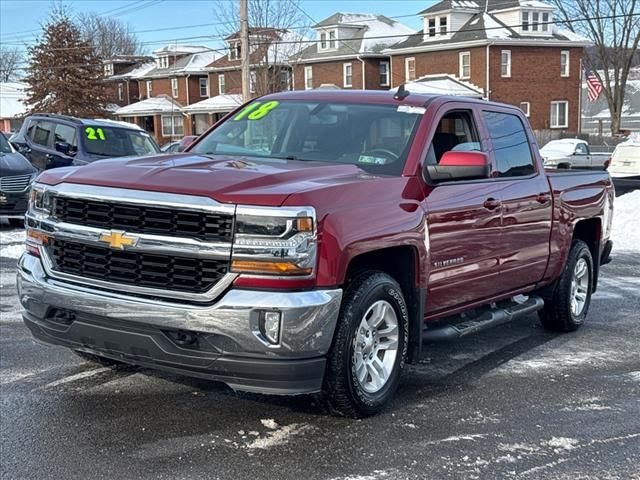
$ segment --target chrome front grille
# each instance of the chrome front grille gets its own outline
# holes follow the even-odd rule
[[[16,192],[24,192],[29,186],[32,178],[32,174],[25,174],[27,175],[7,176],[0,177],[0,191],[11,193]]]
[[[211,302],[229,287],[237,276],[229,272],[236,205],[221,204],[207,197],[70,184],[46,187],[46,213],[36,209],[26,214],[29,226],[45,233],[47,238],[40,249],[45,271],[56,280],[91,286],[113,293],[199,302]]]

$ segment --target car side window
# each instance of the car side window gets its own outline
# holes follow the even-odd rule
[[[523,124],[520,118],[516,115],[499,112],[483,111],[484,117],[492,141],[497,167],[497,177],[525,176],[535,174],[535,169],[530,144]]]
[[[576,154],[585,155],[587,154],[587,149],[585,144],[580,143],[576,145],[576,148],[575,152]]]
[[[38,120],[32,124],[29,128],[29,136],[34,143],[47,147],[52,147],[52,135],[53,125],[51,122]]]
[[[55,142],[62,142],[66,143],[70,145],[75,149],[77,145],[76,138],[76,128],[68,125],[62,124],[58,124],[55,126],[54,137],[55,137],[54,144],[55,146]]]
[[[446,113],[439,122],[426,158],[426,165],[437,165],[440,161],[445,153],[449,151],[482,151],[481,145],[471,111],[458,110]]]

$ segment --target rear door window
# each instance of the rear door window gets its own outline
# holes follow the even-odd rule
[[[516,115],[499,112],[483,111],[485,121],[493,146],[498,177],[525,176],[535,174],[533,157],[525,128],[520,118]]]
[[[32,141],[37,144],[43,146],[51,148],[52,146],[52,139],[53,137],[52,132],[54,128],[54,123],[47,121],[37,120],[30,125],[28,134]]]

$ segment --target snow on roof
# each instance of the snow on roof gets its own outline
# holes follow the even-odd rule
[[[161,95],[163,96],[153,97],[125,106],[120,108],[113,113],[118,116],[126,116],[151,115],[165,113],[179,113],[182,111],[182,107],[179,103],[174,101],[167,96]]]
[[[206,66],[214,61],[221,56],[213,51],[197,52],[191,56],[187,64],[182,70],[186,71],[203,70]]]
[[[0,118],[11,118],[23,116],[26,112],[26,108],[24,104],[27,95],[26,94],[27,84],[16,82],[2,82],[0,85]]]
[[[479,4],[477,2],[468,0],[453,0],[451,3],[452,8],[470,8],[475,9],[479,8]]]
[[[199,102],[190,105],[183,108],[182,111],[186,113],[219,113],[232,111],[243,103],[241,95],[233,94],[229,94],[227,95],[220,95],[208,98]]]
[[[565,37],[571,41],[580,42],[591,42],[591,40],[568,29],[553,25],[552,28],[552,34],[559,35]]]
[[[505,27],[501,24],[496,21],[494,17],[486,13],[483,13],[482,16],[485,28],[487,38],[501,39],[504,38],[511,38],[512,34],[511,30]]]
[[[359,53],[366,53],[379,50],[386,47],[405,40],[409,36],[415,34],[416,30],[396,21],[380,15],[376,15],[373,19],[367,21],[363,38]],[[376,38],[378,37],[390,37],[388,38]],[[407,35],[405,37],[397,35]]]
[[[544,2],[536,0],[522,0],[519,2],[521,7],[533,8],[542,9],[553,9],[554,7]]]
[[[470,83],[458,79],[452,75],[447,75],[437,74],[424,76],[405,84],[405,89],[413,93],[433,95],[441,95],[462,96],[476,98],[483,98],[483,92],[480,88]],[[392,90],[397,92],[397,88]]]
[[[289,58],[297,53],[306,46],[307,37],[294,32],[285,32],[280,38],[278,42],[270,44],[267,50],[267,62],[270,64],[274,64],[287,63]]]
[[[168,45],[154,51],[153,54],[157,56],[160,56],[168,54],[186,54],[195,53],[208,50],[210,48],[205,46],[199,45],[182,45],[179,44],[175,45]]]
[[[142,77],[157,66],[154,61],[142,64],[129,72],[127,75],[131,78],[137,78]]]

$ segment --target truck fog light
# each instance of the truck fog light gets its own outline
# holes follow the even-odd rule
[[[281,320],[281,312],[269,311],[264,313],[263,320],[260,325],[262,332],[261,332],[268,341],[273,344],[278,344],[280,340]]]

